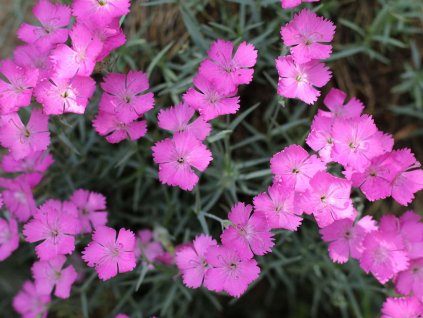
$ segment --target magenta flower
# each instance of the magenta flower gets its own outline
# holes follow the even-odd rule
[[[205,276],[210,267],[207,261],[205,256],[211,246],[212,247],[217,246],[217,242],[211,237],[203,234],[196,237],[192,245],[186,246],[182,248],[176,252],[176,264],[178,268],[182,273],[183,281],[186,286],[190,288],[197,288],[201,286],[203,282]]]
[[[396,276],[395,283],[396,290],[403,295],[407,295],[411,294],[416,296],[421,300],[423,297],[423,258],[419,258],[410,262],[409,268],[401,272]]]
[[[347,96],[346,93],[341,90],[335,88],[331,88],[331,89],[324,99],[324,104],[329,110],[329,112],[321,111],[325,116],[336,119],[341,118],[347,119],[348,118],[356,118],[360,116],[364,108],[363,103],[355,97],[351,98],[346,104],[345,101]]]
[[[320,109],[314,117],[309,135],[307,137],[306,142],[308,146],[315,151],[318,152],[319,156],[323,162],[328,163],[332,161],[331,155],[334,142],[333,138],[332,127],[332,119],[324,115]]]
[[[83,24],[78,24],[74,26],[70,33],[71,41],[72,39],[72,47],[70,47],[65,44],[59,44],[51,53],[50,58],[54,66],[55,72],[55,78],[68,79],[72,78],[77,75],[82,76],[90,76],[94,69],[97,57],[102,50],[102,42],[97,37],[93,37],[90,30]]]
[[[21,67],[25,69],[37,69],[39,73],[38,74],[38,81],[49,78],[53,71],[51,62],[49,56],[52,48],[40,46],[36,44],[26,44],[28,45],[19,46],[15,48],[14,53],[14,62]]]
[[[224,246],[211,246],[206,253],[206,260],[210,267],[205,274],[204,285],[207,289],[218,292],[225,291],[230,295],[234,297],[240,297],[246,290],[249,284],[257,278],[260,272],[260,269],[254,259],[245,259],[240,257],[235,250]]]
[[[409,265],[409,259],[400,236],[381,230],[368,233],[363,243],[364,249],[360,259],[360,267],[367,273],[372,273],[381,284],[384,284],[390,280],[396,274],[407,269]]]
[[[19,236],[17,223],[15,219],[11,218],[10,220],[0,219],[0,261],[2,261],[9,257],[12,253],[14,251],[18,248],[19,244]],[[0,206],[1,209],[1,203]],[[1,197],[0,200],[1,202]]]
[[[389,297],[383,305],[381,318],[420,318],[423,314],[423,307],[420,301],[415,297],[411,297],[393,298]]]
[[[211,152],[197,138],[186,132],[176,134],[172,137],[158,142],[152,147],[154,162],[159,165],[159,179],[161,183],[173,186],[177,186],[184,190],[191,191],[198,182],[199,178],[192,169],[194,168],[202,172],[207,168],[212,158]]]
[[[42,295],[37,292],[35,287],[33,283],[29,280],[24,282],[22,288],[17,295],[13,298],[13,308],[24,318],[47,318],[48,305],[51,301],[50,295]]]
[[[5,124],[0,125],[0,143],[3,147],[8,148],[12,156],[17,160],[22,159],[34,152],[46,150],[50,143],[50,136],[48,128],[48,116],[44,115],[41,110],[33,109],[29,121],[26,126],[23,124],[19,116],[16,114],[11,115]]]
[[[3,157],[1,163],[1,167],[5,172],[12,173],[42,173],[46,171],[54,162],[52,155],[45,151],[40,151],[31,153],[26,157],[20,160],[14,159],[12,155],[8,154]]]
[[[83,114],[90,98],[93,94],[95,90],[95,81],[89,77],[74,76],[76,77],[69,79],[52,78],[43,80],[39,83],[34,91],[34,94],[38,102],[43,105],[44,113],[48,115],[58,115],[66,113],[70,113]]]
[[[288,184],[287,185],[294,187],[295,191],[303,192],[309,188],[309,180],[319,171],[326,171],[326,165],[315,155],[310,156],[308,152],[299,145],[290,145],[278,153],[273,156],[270,162],[271,171],[275,176],[275,181]]]
[[[80,231],[79,222],[77,218],[77,211],[75,205],[69,202],[62,202],[55,200],[49,200],[41,206],[34,215],[33,219],[28,222],[24,227],[23,231],[26,241],[31,243],[42,242],[35,247],[36,253],[40,260],[49,260],[54,258],[59,255],[71,254],[75,248],[75,237]]]
[[[291,54],[297,64],[303,64],[313,60],[325,59],[331,56],[332,46],[326,43],[332,42],[336,27],[332,22],[322,17],[316,15],[314,12],[304,8],[300,13],[296,14],[292,20],[283,27],[281,29],[281,34],[284,45],[290,47]]]
[[[208,121],[220,116],[228,114],[235,114],[239,109],[239,96],[234,96],[236,91],[220,82],[218,79],[210,79],[203,75],[199,74],[192,80],[196,88],[190,88],[183,96],[184,102],[199,112],[201,117],[205,120]]]
[[[64,299],[69,298],[70,294],[71,288],[77,277],[77,273],[72,265],[65,268],[62,267],[66,261],[66,256],[60,255],[51,260],[35,262],[32,267],[32,271],[35,283],[37,293],[44,295],[50,295],[54,288],[54,295]]]
[[[147,130],[147,125],[145,120],[135,121],[125,123],[118,119],[116,113],[109,113],[100,111],[94,119],[92,123],[99,135],[104,136],[109,143],[118,143],[126,139],[133,141],[137,140],[146,134]]]
[[[0,72],[4,77],[0,77],[0,115],[13,113],[17,111],[22,107],[27,106],[30,104],[33,89],[37,83],[38,77],[38,69],[28,68],[19,66],[10,60],[3,60],[0,65]],[[6,82],[3,78],[7,80]]]
[[[361,256],[363,251],[363,242],[367,234],[378,229],[376,223],[370,216],[365,216],[356,223],[354,224],[353,219],[341,219],[335,221],[326,227],[320,229],[320,232],[324,241],[329,242],[329,254],[334,263],[344,263],[348,261],[350,256],[358,260]]]
[[[160,242],[154,240],[153,234],[152,230],[147,229],[142,230],[138,231],[138,235],[136,239],[136,243],[135,256],[143,259],[143,263],[150,268],[154,268],[152,263],[158,260],[163,256],[164,256],[165,252]]]
[[[314,215],[319,227],[325,227],[332,223],[336,220],[353,217],[354,211],[350,197],[351,189],[351,183],[347,180],[336,177],[326,172],[318,171],[310,181],[310,189],[305,192],[300,194],[299,199],[299,205],[306,213]]]
[[[300,214],[296,205],[296,195],[294,189],[289,185],[276,183],[269,187],[267,191],[254,197],[254,208],[257,213],[263,213],[267,221],[267,224],[270,229],[277,228],[283,228],[292,231],[296,231],[302,222],[302,218],[298,215]]]
[[[192,121],[191,120],[195,113],[195,110],[186,104],[182,103],[175,106],[160,110],[158,116],[158,126],[163,129],[176,133],[184,132],[185,131],[191,134],[201,141],[205,139],[210,133],[211,129],[211,125],[204,120],[203,118],[199,117]]]
[[[34,6],[33,11],[34,16],[39,20],[41,26],[35,26],[24,23],[21,25],[17,32],[18,38],[27,43],[36,43],[39,45],[46,47],[59,43],[64,43],[68,37],[68,29],[66,28],[70,22],[71,18],[71,11],[69,7],[65,5],[52,3],[47,0],[39,0],[37,4]]]
[[[154,105],[154,96],[152,92],[147,93],[146,91],[149,87],[148,79],[145,73],[141,72],[131,71],[127,74],[111,73],[106,76],[101,86],[104,91],[100,103],[100,111],[115,114],[118,119],[124,123],[129,123],[135,120],[141,116],[146,112],[152,109]]]
[[[252,80],[254,71],[253,67],[255,66],[257,58],[257,51],[253,45],[242,41],[234,55],[234,47],[231,42],[218,39],[211,46],[208,52],[208,59],[204,60],[200,66],[200,74],[210,80],[219,81],[223,86],[234,90],[238,85],[245,84],[249,84]]]
[[[273,240],[273,236],[268,226],[264,215],[257,213],[252,213],[252,206],[240,202],[235,204],[229,213],[228,218],[232,223],[229,227],[225,229],[221,235],[222,244],[226,247],[236,250],[239,256],[246,259],[252,258],[254,254],[257,255],[263,255],[271,251],[274,244]]]
[[[113,19],[118,18],[125,15],[129,13],[130,1],[128,0],[74,0],[72,6],[72,13],[76,16],[78,20],[93,20],[99,28],[109,24]]]
[[[107,280],[115,276],[119,273],[130,272],[136,267],[136,261],[134,252],[135,246],[135,236],[132,231],[121,228],[117,236],[116,235],[116,231],[112,228],[100,226],[96,228],[92,238],[93,239],[84,250],[82,258],[91,267],[95,267],[99,277],[102,280]]]
[[[308,2],[317,2],[320,0],[281,0],[281,4],[283,9],[293,8],[299,5],[303,2],[303,3]]]
[[[292,56],[287,56],[283,57],[279,57],[276,61],[276,67],[279,75],[278,94],[287,98],[297,98],[310,105],[315,103],[320,94],[320,92],[315,87],[320,88],[327,84],[331,77],[331,73],[325,65],[317,60],[313,60],[303,64],[298,64],[293,60]]]
[[[78,211],[78,216],[82,233],[91,233],[96,227],[101,226],[105,226],[107,222],[108,214],[106,210],[106,198],[102,194],[88,191],[81,189],[77,189],[72,195],[70,200],[76,207]]]

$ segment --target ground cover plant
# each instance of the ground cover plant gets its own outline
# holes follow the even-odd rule
[[[0,303],[5,316],[42,317],[309,317],[422,317],[423,224],[420,217],[423,182],[421,135],[423,77],[421,67],[423,4],[417,1],[292,1],[220,1],[39,0],[7,3],[2,36],[3,58],[0,65],[1,216],[0,221]]]

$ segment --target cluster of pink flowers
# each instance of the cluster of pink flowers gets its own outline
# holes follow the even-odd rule
[[[170,186],[177,186],[184,190],[191,191],[198,182],[199,178],[195,170],[202,172],[207,168],[212,159],[212,155],[203,142],[211,132],[210,120],[223,115],[234,114],[238,111],[240,101],[237,93],[239,85],[249,84],[252,80],[257,57],[257,52],[253,45],[245,42],[241,43],[234,53],[234,46],[230,41],[218,40],[211,45],[206,59],[201,63],[198,74],[193,79],[193,87],[189,88],[183,96],[183,102],[175,106],[160,111],[158,115],[158,127],[171,132],[173,136],[158,142],[153,146],[153,154],[154,162],[159,165],[159,178],[161,182]],[[197,110],[198,116],[194,115]]]

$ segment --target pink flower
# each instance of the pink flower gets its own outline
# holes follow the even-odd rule
[[[138,259],[140,256],[149,268],[153,268],[155,267],[151,264],[156,261],[165,254],[165,252],[160,242],[154,240],[153,233],[151,230],[146,229],[138,231],[138,235],[136,240],[136,244],[135,255]]]
[[[197,138],[186,132],[176,134],[172,137],[158,142],[152,147],[154,162],[159,165],[159,176],[160,182],[172,186],[177,186],[184,190],[191,191],[198,182],[199,178],[192,169],[194,168],[202,172],[207,168],[212,158],[211,152]]]
[[[44,115],[39,109],[33,109],[29,121],[26,126],[23,124],[20,118],[17,114],[13,114],[4,125],[0,126],[0,144],[4,147],[9,149],[12,156],[17,160],[22,159],[34,152],[46,150],[50,143],[50,136],[48,128],[48,116]]]
[[[246,290],[249,284],[257,278],[260,272],[260,269],[254,259],[244,259],[239,256],[235,250],[224,246],[211,246],[206,254],[206,260],[210,267],[205,275],[204,281],[204,285],[207,289],[218,292],[225,291],[230,295],[234,297],[240,297]]]
[[[80,231],[76,208],[71,202],[62,202],[55,200],[49,200],[41,206],[34,215],[33,219],[28,222],[24,227],[23,231],[26,241],[31,243],[42,242],[35,247],[36,253],[40,260],[49,260],[54,258],[59,255],[71,254],[75,248],[75,237]]]
[[[322,17],[317,16],[314,12],[304,8],[300,13],[296,14],[292,20],[283,27],[281,29],[281,34],[284,45],[288,46],[294,59],[297,64],[302,64],[314,60],[325,59],[331,56],[332,46],[324,43],[330,43],[333,39],[335,31],[335,25],[330,21]]]
[[[299,197],[299,205],[306,213],[314,215],[319,227],[325,227],[337,220],[351,217],[354,215],[354,211],[350,197],[351,189],[351,183],[347,180],[336,177],[326,172],[318,171],[310,181],[310,189],[303,193]]]
[[[129,316],[125,314],[120,313],[116,315],[115,318],[131,318]]]
[[[116,231],[112,228],[100,226],[96,228],[92,238],[93,239],[84,250],[82,258],[91,267],[95,267],[100,279],[107,280],[115,276],[119,273],[130,272],[136,267],[136,261],[134,252],[135,246],[135,236],[132,231],[121,228],[117,236],[116,235]]]
[[[82,114],[84,113],[90,97],[92,96],[95,90],[95,81],[89,77],[76,76],[70,79],[52,78],[41,81],[37,86],[34,92],[34,94],[38,102],[43,105],[44,113],[48,115],[59,115],[65,113],[71,113]]]
[[[392,152],[392,154],[395,161],[397,165],[397,172],[392,182],[392,197],[399,203],[403,205],[408,205],[414,198],[414,194],[419,191],[423,189],[423,171],[420,167],[422,166],[416,159],[413,153],[408,149],[403,149]]]
[[[419,258],[410,262],[409,268],[399,273],[396,278],[395,281],[396,290],[403,295],[407,295],[412,294],[416,296],[421,300],[423,297],[423,258]]]
[[[240,106],[239,103],[239,96],[234,96],[237,92],[216,79],[210,79],[203,75],[199,74],[192,80],[196,88],[190,88],[183,96],[184,102],[199,112],[201,117],[205,120],[208,121],[220,116],[228,114],[235,114],[238,110]]]
[[[255,66],[257,58],[257,51],[253,45],[245,42],[242,42],[239,46],[234,55],[233,56],[234,47],[231,42],[219,39],[212,44],[208,53],[208,59],[204,60],[200,66],[200,74],[209,80],[213,81],[213,80],[221,82],[223,86],[234,90],[238,85],[245,84],[249,84],[252,80],[254,69],[251,69]]]
[[[295,7],[299,5],[303,2],[317,2],[320,0],[281,0],[281,2],[282,8],[286,9]]]
[[[19,160],[14,159],[12,155],[8,154],[3,157],[1,163],[1,167],[5,172],[12,173],[42,173],[46,171],[54,162],[52,155],[45,151],[39,151],[37,152],[33,152],[23,159]]]
[[[409,260],[407,254],[404,249],[404,245],[399,235],[396,235],[386,231],[379,230],[368,233],[363,243],[364,250],[360,259],[360,267],[367,273],[372,273],[381,284],[384,284],[394,277],[394,275],[408,268],[409,264]]]
[[[72,195],[70,200],[76,207],[78,211],[78,216],[82,233],[91,233],[96,227],[101,226],[105,226],[107,222],[108,214],[106,210],[106,198],[102,194],[88,191],[81,189],[77,189]]]
[[[70,35],[72,42],[72,47],[70,47],[65,44],[59,44],[51,53],[50,58],[54,66],[56,78],[67,79],[72,78],[77,75],[82,76],[90,76],[94,69],[96,62],[98,56],[102,50],[102,43],[99,38],[95,37],[91,34],[91,30],[87,29],[83,24],[78,24],[71,30]]]
[[[205,256],[208,251],[211,247],[217,246],[217,242],[211,237],[203,234],[196,237],[192,245],[181,248],[180,250],[176,252],[176,264],[178,268],[182,273],[184,283],[187,287],[192,288],[197,288],[201,286],[203,282],[204,278],[206,274],[209,269],[209,266]]]
[[[142,72],[131,71],[127,74],[111,73],[106,76],[101,86],[104,91],[100,103],[100,111],[114,114],[118,119],[124,123],[129,123],[143,115],[146,112],[152,109],[154,105],[154,98],[153,93],[145,91],[149,89],[149,84],[146,74]]]
[[[102,27],[109,24],[115,18],[121,17],[129,13],[130,1],[128,0],[73,0],[72,11],[74,16],[75,15],[77,19],[81,21],[88,20],[94,20],[98,27]]]
[[[38,81],[48,78],[51,74],[53,70],[52,68],[52,64],[49,57],[52,48],[48,46],[48,47],[39,46],[36,44],[26,44],[28,45],[19,46],[15,48],[14,53],[14,62],[21,67],[28,70],[34,69],[38,69]]]
[[[332,161],[331,155],[334,142],[333,140],[332,125],[332,119],[324,116],[323,111],[319,110],[317,114],[314,117],[309,135],[307,137],[306,142],[308,146],[315,151],[319,152],[319,156],[323,162],[328,163]]]
[[[356,118],[360,116],[364,108],[363,103],[355,97],[351,98],[346,104],[345,101],[347,96],[346,93],[341,90],[335,88],[331,88],[331,89],[324,99],[324,103],[330,111],[328,112],[322,112],[325,116],[336,119],[337,118],[345,118],[343,119],[352,118]]]
[[[388,298],[383,305],[381,318],[419,318],[423,313],[423,307],[420,301],[415,297],[404,297],[402,298]]]
[[[295,198],[296,196],[294,189],[289,185],[276,183],[269,187],[267,192],[257,195],[254,199],[254,206],[256,213],[263,213],[267,221],[268,228],[283,228],[292,231],[296,231],[302,222],[302,218],[298,215],[300,214],[296,206],[296,202]]]
[[[308,104],[314,104],[321,93],[314,87],[320,88],[327,84],[327,83],[331,77],[331,73],[325,65],[317,60],[313,60],[303,64],[298,64],[293,60],[292,56],[286,56],[284,57],[279,57],[276,61],[276,67],[279,75],[278,94],[287,98],[297,98]]]
[[[37,4],[34,6],[33,11],[34,16],[39,20],[41,26],[35,26],[24,23],[22,24],[17,32],[18,38],[27,43],[36,43],[43,46],[48,46],[59,43],[63,43],[67,40],[69,31],[66,28],[70,22],[71,16],[71,11],[69,7],[65,5],[51,3],[47,0],[39,0]]]
[[[0,79],[0,115],[12,113],[18,111],[21,107],[28,106],[31,101],[32,92],[38,80],[38,69],[28,68],[19,66],[10,60],[3,60],[0,65],[0,73],[3,75]],[[3,80],[4,77],[7,81]]]
[[[62,267],[66,261],[66,256],[60,255],[55,258],[47,261],[39,261],[34,263],[32,267],[32,271],[35,283],[37,293],[44,295],[50,295],[55,287],[54,295],[64,299],[69,298],[70,294],[71,288],[77,277],[77,273],[72,265],[65,268]]]
[[[337,263],[343,263],[347,262],[350,256],[356,259],[361,257],[363,250],[363,242],[367,234],[368,233],[377,230],[376,222],[369,216],[365,216],[356,223],[354,224],[352,219],[342,219],[334,221],[333,223],[321,229],[320,232],[324,241],[329,242],[329,255],[332,260]]]
[[[0,261],[2,261],[9,257],[12,253],[14,251],[18,248],[19,244],[19,236],[17,223],[15,219],[12,218],[7,221],[4,219],[0,219]]]
[[[34,285],[31,281],[26,281],[23,285],[19,293],[14,297],[13,302],[13,308],[24,318],[47,318],[47,313],[48,305],[51,301],[50,295],[42,295],[38,294]]]
[[[246,259],[252,258],[254,254],[257,255],[263,255],[271,251],[274,244],[272,234],[269,229],[265,218],[262,214],[256,213],[252,213],[252,206],[239,202],[233,206],[227,218],[232,222],[230,226],[224,230],[221,236],[222,243],[225,247],[229,247],[237,251],[239,256]]]
[[[287,184],[294,187],[295,191],[303,192],[309,188],[309,180],[319,171],[326,171],[326,165],[315,155],[310,156],[307,151],[298,145],[291,145],[281,151],[273,156],[270,162],[271,170],[275,177],[275,181]]]
[[[363,171],[369,166],[371,162],[370,160],[384,153],[384,150],[381,144],[376,125],[375,125],[372,117],[368,115],[363,115],[360,117],[341,120],[336,120],[333,125],[333,137],[335,142],[332,152],[332,156],[333,160],[345,166],[349,166],[359,172]]]
[[[184,132],[185,131],[191,134],[201,141],[205,139],[210,133],[211,129],[211,125],[202,118],[201,117],[197,118],[190,123],[191,120],[194,115],[195,110],[186,104],[182,103],[178,105],[165,109],[160,110],[158,117],[158,126],[163,129],[170,131],[174,133]]]
[[[138,121],[134,121],[127,123],[125,123],[118,119],[116,113],[109,113],[100,111],[95,118],[92,123],[96,130],[101,136],[105,136],[106,140],[110,143],[118,143],[126,139],[133,141],[137,140],[146,134],[147,130],[147,125],[145,120]]]

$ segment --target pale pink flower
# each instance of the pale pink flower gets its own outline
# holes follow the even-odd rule
[[[154,105],[154,95],[150,92],[146,92],[149,88],[148,78],[145,73],[138,71],[131,71],[127,74],[113,73],[108,74],[101,85],[104,92],[100,101],[100,111],[114,114],[118,119],[124,123],[129,123],[143,115],[146,112],[152,109]]]
[[[186,286],[190,288],[197,288],[201,286],[203,282],[205,275],[209,268],[209,264],[208,264],[205,256],[210,247],[217,246],[217,242],[211,237],[203,234],[196,237],[193,242],[191,246],[186,246],[182,248],[176,252],[176,264],[178,268],[182,273],[183,281]]]
[[[21,289],[17,295],[13,299],[13,308],[24,318],[47,318],[48,305],[51,301],[50,295],[42,295],[37,292],[35,287],[33,283],[29,281],[25,281]]]
[[[317,2],[321,0],[281,0],[281,4],[283,9],[293,8],[301,4],[301,3],[310,2]]]
[[[23,231],[26,241],[31,243],[42,242],[35,247],[36,253],[40,260],[49,260],[54,258],[59,255],[71,254],[75,248],[75,237],[80,231],[79,222],[77,218],[77,211],[75,205],[69,202],[63,202],[56,200],[49,200],[36,211],[33,218],[24,227]]]
[[[267,192],[258,195],[254,197],[254,208],[257,213],[263,213],[267,221],[268,228],[283,228],[292,231],[296,231],[302,222],[302,218],[298,215],[300,214],[296,205],[296,194],[292,186],[276,183],[268,188]]]
[[[186,132],[176,134],[172,137],[158,142],[152,147],[154,162],[159,165],[159,178],[160,182],[173,186],[177,186],[184,190],[191,191],[198,182],[199,178],[192,169],[194,168],[202,172],[207,168],[212,158],[211,152],[197,138]]]
[[[224,246],[211,246],[206,253],[206,260],[210,267],[205,274],[204,285],[207,289],[218,292],[225,291],[230,295],[238,298],[245,292],[249,284],[259,277],[260,269],[254,259],[245,259],[240,257],[235,250]]]
[[[87,106],[88,102],[95,90],[95,81],[89,77],[76,76],[70,79],[54,78],[46,79],[40,82],[34,90],[34,94],[37,100],[43,107],[44,113],[48,115],[58,115],[66,113],[70,113],[83,114]]]
[[[310,155],[305,149],[298,145],[290,145],[272,157],[270,163],[271,171],[275,176],[275,181],[288,184],[294,187],[295,191],[303,192],[309,188],[309,180],[319,171],[326,171],[326,165],[322,161],[322,160],[315,155]]]
[[[337,263],[343,263],[347,262],[350,256],[358,260],[361,256],[363,251],[363,242],[367,234],[368,233],[377,230],[376,222],[369,216],[363,216],[355,225],[352,219],[342,219],[334,221],[333,223],[321,229],[320,232],[324,241],[329,242],[329,255],[332,260]]]
[[[222,244],[226,247],[236,250],[239,256],[246,259],[251,258],[255,255],[263,255],[270,252],[274,244],[273,240],[273,236],[267,224],[266,219],[263,214],[257,213],[252,213],[252,206],[241,202],[234,205],[229,213],[228,218],[231,223],[231,225],[224,230],[221,235]]]
[[[0,72],[3,76],[0,79],[0,115],[5,114],[9,114],[18,111],[21,107],[28,106],[31,101],[32,93],[33,89],[37,83],[38,77],[38,70],[33,68],[28,68],[19,66],[10,60],[3,60],[0,65]]]
[[[73,15],[75,15],[77,19],[82,21],[87,20],[93,20],[99,28],[109,24],[113,19],[121,17],[129,13],[130,4],[130,0],[75,0],[72,5],[72,9]]]
[[[331,56],[332,46],[327,44],[333,40],[336,26],[331,22],[323,17],[317,16],[314,12],[304,8],[302,11],[295,15],[291,21],[281,28],[281,34],[284,45],[290,47],[290,51],[296,63],[301,64],[314,60],[325,59]]]
[[[14,159],[12,155],[8,154],[3,157],[1,163],[1,167],[5,172],[12,173],[42,173],[46,171],[54,162],[53,156],[45,151],[39,151],[37,152],[33,152],[23,159],[19,160]]]
[[[66,261],[66,256],[60,255],[50,260],[35,262],[32,267],[32,271],[37,293],[44,295],[50,295],[54,288],[54,295],[64,299],[69,298],[70,294],[71,288],[77,277],[77,273],[72,265],[65,268],[62,267]]]
[[[381,318],[420,318],[423,314],[423,307],[421,302],[415,297],[391,298],[387,298],[387,299],[383,305]]]
[[[0,218],[0,262],[7,258],[18,248],[19,244],[19,237],[18,228],[16,220],[12,218],[8,220],[9,221]]]
[[[70,200],[76,207],[78,211],[78,217],[82,233],[91,233],[96,227],[101,226],[105,226],[107,222],[108,214],[106,204],[106,198],[102,194],[81,189],[77,189],[72,195]]]
[[[48,128],[48,116],[44,115],[41,110],[33,109],[29,121],[25,126],[18,115],[19,114],[12,114],[4,125],[0,126],[0,143],[3,147],[8,148],[13,158],[17,160],[22,159],[34,152],[46,150],[50,143],[50,136]]]
[[[208,59],[204,60],[200,66],[200,74],[210,80],[215,80],[221,82],[223,86],[233,89],[242,84],[249,84],[252,80],[254,71],[253,67],[255,66],[257,58],[257,51],[253,45],[246,42],[242,42],[234,53],[234,48],[233,43],[219,39],[211,45],[211,46],[208,52]]]
[[[410,262],[409,268],[401,272],[396,276],[395,283],[396,290],[403,295],[407,295],[412,294],[416,296],[420,299],[423,299],[423,258],[419,258]]]
[[[363,103],[359,100],[357,98],[353,97],[346,103],[347,94],[341,90],[335,88],[331,88],[331,89],[324,99],[323,103],[329,110],[329,112],[323,111],[322,112],[325,116],[336,119],[337,118],[345,118],[343,119],[352,118],[356,118],[360,116],[364,108]]]
[[[278,94],[287,98],[297,98],[308,104],[314,104],[321,93],[316,89],[325,86],[331,77],[331,73],[327,66],[326,66],[318,60],[312,60],[303,64],[298,64],[293,60],[292,56],[281,56],[276,61],[276,67],[279,75],[278,90]]]
[[[210,79],[203,75],[199,74],[193,79],[193,81],[195,88],[190,88],[183,96],[184,102],[199,112],[201,117],[205,120],[208,121],[220,116],[228,114],[235,114],[239,109],[239,96],[235,96],[236,91],[230,87],[226,86],[217,79]]]
[[[191,120],[195,114],[195,110],[186,104],[181,103],[175,106],[160,110],[160,111],[157,117],[158,119],[158,126],[163,129],[170,131],[173,133],[177,133],[186,131],[194,136],[201,141],[205,139],[209,135],[212,128],[210,124],[206,122],[203,118],[199,117],[193,120]]]
[[[326,172],[318,171],[310,181],[310,189],[299,195],[299,205],[303,211],[309,214],[313,214],[320,228],[325,227],[332,223],[336,220],[353,217],[354,211],[350,197],[351,191],[351,183],[347,180],[336,177]]]
[[[319,110],[317,114],[315,115],[312,123],[310,132],[306,140],[307,145],[313,150],[318,152],[319,156],[323,162],[328,163],[332,161],[331,155],[334,142],[333,140],[332,125],[332,119],[324,115],[323,111]]]
[[[43,46],[48,46],[59,43],[63,43],[67,40],[69,31],[68,31],[67,27],[71,19],[71,11],[69,7],[65,5],[52,3],[47,0],[39,0],[37,4],[34,6],[33,11],[34,16],[39,20],[41,26],[36,26],[23,23],[18,30],[17,33],[18,38],[27,43],[36,43]]]
[[[92,240],[84,250],[82,258],[91,267],[95,267],[99,277],[102,280],[107,280],[115,276],[119,273],[130,272],[136,267],[136,261],[134,252],[135,246],[135,236],[132,231],[121,228],[116,237],[116,231],[112,228],[100,226],[95,229]]]

